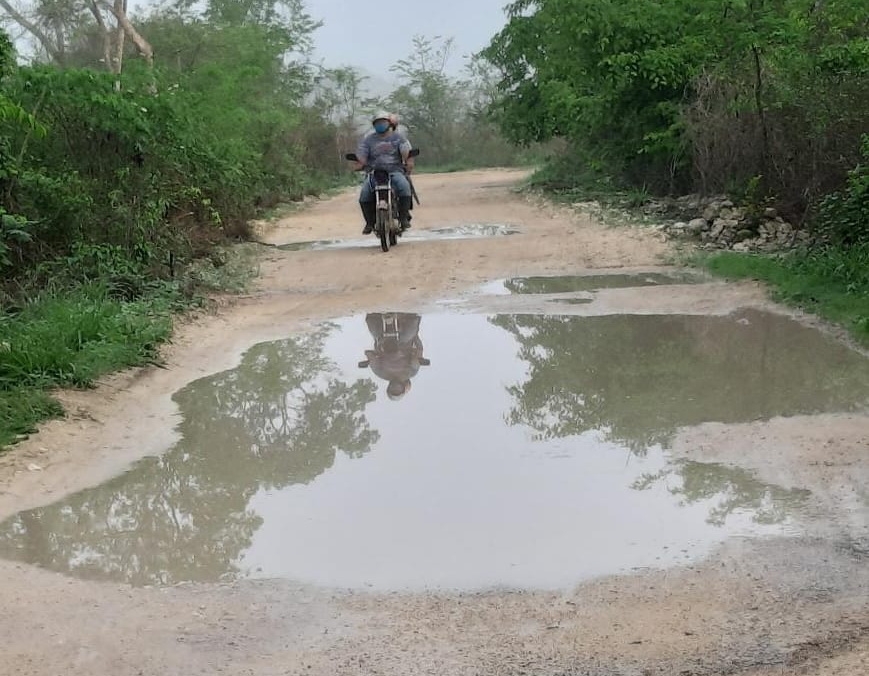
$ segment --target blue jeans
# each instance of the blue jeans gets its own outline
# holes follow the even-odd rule
[[[411,190],[409,181],[403,171],[399,170],[390,173],[391,182],[396,195],[400,197],[411,197]],[[366,176],[361,188],[359,200],[361,203],[374,201],[373,191],[368,176]]]

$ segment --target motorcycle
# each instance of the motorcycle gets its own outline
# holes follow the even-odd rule
[[[370,368],[375,375],[388,382],[387,395],[392,400],[400,400],[411,388],[411,380],[422,366],[431,366],[431,361],[423,356],[423,345],[419,335],[421,317],[417,313],[371,313],[366,316],[366,324],[374,341],[373,349],[365,351],[366,359],[357,363],[360,369]]]
[[[369,182],[375,197],[376,211],[376,218],[374,228],[374,234],[380,239],[382,251],[388,253],[390,246],[396,246],[398,238],[403,234],[403,228],[399,218],[398,199],[393,189],[389,171],[377,169],[365,166],[366,178]],[[344,156],[346,160],[355,162],[359,159],[355,153],[349,153]],[[413,157],[419,156],[419,149],[413,148],[408,156]],[[419,199],[411,181],[412,194],[418,204]]]

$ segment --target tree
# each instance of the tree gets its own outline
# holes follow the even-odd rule
[[[49,61],[60,66],[70,66],[83,59],[89,64],[100,62],[105,69],[116,74],[121,73],[126,39],[130,41],[148,66],[153,66],[153,49],[127,15],[127,0],[34,0],[30,6],[18,8],[12,5],[13,0],[0,0],[0,7],[6,10],[10,19],[28,33],[36,42]],[[101,47],[95,54],[91,44],[91,37],[96,37]]]
[[[315,80],[315,97],[314,104],[322,113],[324,118],[336,126],[345,129],[354,129],[359,122],[359,117],[364,101],[363,84],[367,78],[361,75],[358,70],[350,66],[322,70]]]
[[[30,7],[16,7],[11,0],[0,0],[0,6],[7,12],[9,19],[31,36],[51,61],[59,65],[64,65],[66,60],[67,37],[76,16],[81,14],[81,9],[73,2],[49,0],[39,0]]]
[[[363,76],[353,67],[346,66],[340,68],[322,69],[314,81],[313,107],[333,129],[334,136],[335,156],[343,165],[343,156],[347,148],[355,148],[360,124],[360,115],[366,102],[363,90],[363,83],[367,78]]]
[[[399,61],[390,69],[398,75],[403,84],[390,95],[390,105],[400,116],[404,124],[412,131],[415,144],[426,149],[426,161],[435,164],[444,163],[452,159],[460,126],[460,119],[464,110],[458,84],[447,75],[446,69],[453,52],[453,39],[429,38],[416,36],[413,41],[413,51],[411,55]]]

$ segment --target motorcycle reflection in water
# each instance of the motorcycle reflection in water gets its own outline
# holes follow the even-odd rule
[[[423,357],[423,345],[419,336],[421,315],[409,313],[369,313],[366,317],[366,324],[374,340],[374,347],[370,350],[365,350],[366,360],[359,362],[359,368],[370,368],[375,375],[388,382],[387,395],[392,400],[400,399],[411,390],[411,379],[418,373],[421,366],[429,366],[431,361]]]

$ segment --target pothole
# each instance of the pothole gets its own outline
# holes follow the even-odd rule
[[[309,333],[251,347],[238,367],[194,382],[174,395],[181,414],[178,443],[162,456],[143,459],[127,473],[47,507],[21,512],[0,525],[0,555],[67,574],[148,586],[254,578],[283,578],[330,587],[388,590],[427,589],[564,588],[595,576],[682,564],[701,558],[728,538],[799,534],[801,511],[812,498],[805,490],[765,483],[744,468],[671,457],[667,447],[680,429],[708,422],[737,423],[778,416],[855,410],[869,403],[869,361],[818,332],[778,315],[746,310],[732,316],[622,316],[588,317],[500,314],[370,314],[324,324]]]

